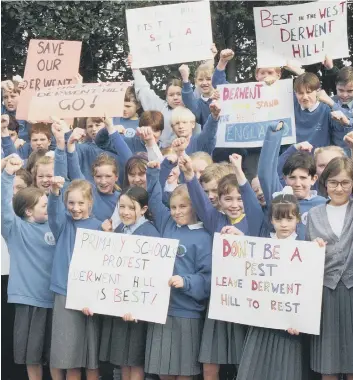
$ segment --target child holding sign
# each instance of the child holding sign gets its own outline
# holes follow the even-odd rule
[[[142,321],[137,322],[131,314],[127,314],[122,317],[110,317],[106,316],[104,319],[100,351],[100,360],[109,362],[116,366],[122,366],[122,380],[144,380],[145,349],[146,343],[147,323]],[[115,232],[129,234],[156,237],[161,236],[149,219],[148,200],[148,194],[146,190],[140,187],[128,187],[121,193],[118,206],[121,223],[115,230]]]
[[[203,321],[202,319],[205,308],[205,302],[210,293],[211,257],[212,238],[198,221],[196,214],[192,207],[191,201],[185,184],[178,186],[170,196],[170,211],[162,202],[162,190],[159,180],[159,162],[149,162],[147,173],[149,200],[149,207],[152,213],[156,226],[162,237],[180,240],[174,266],[173,275],[170,279],[171,293],[167,320],[165,325],[149,323],[148,328],[146,345],[145,372],[159,375],[162,380],[174,380],[181,377],[185,380],[191,380],[191,377],[200,373],[200,366],[198,359]]]
[[[307,223],[307,240],[322,238],[326,243],[326,248],[321,328],[320,336],[311,336],[311,367],[313,371],[321,373],[323,380],[338,380],[340,374],[345,374],[348,380],[353,380],[353,276],[353,201],[352,197],[353,181],[353,161],[346,157],[336,157],[328,163],[320,178],[320,185],[329,198],[328,202],[309,211]]]

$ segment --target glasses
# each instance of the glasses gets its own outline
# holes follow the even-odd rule
[[[334,189],[335,189],[339,186],[337,185],[341,185],[342,189],[345,190],[349,190],[352,185],[352,181],[350,180],[346,180],[339,182],[341,181],[332,180],[328,180],[327,183],[327,188]]]

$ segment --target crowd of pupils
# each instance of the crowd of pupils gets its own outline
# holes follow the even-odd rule
[[[321,89],[318,76],[293,67],[285,67],[297,75],[294,81],[294,104],[297,144],[280,147],[285,128],[285,123],[269,124],[262,148],[215,150],[219,113],[217,85],[226,83],[225,67],[235,53],[227,49],[220,52],[220,59],[215,70],[209,62],[199,65],[195,75],[195,90],[190,82],[188,65],[180,66],[181,80],[173,79],[166,84],[166,100],[159,97],[139,70],[132,69],[134,82],[125,95],[123,116],[111,119],[101,117],[77,119],[73,129],[53,115],[53,124],[31,123],[14,118],[22,84],[15,81],[2,82],[3,103],[1,121],[2,153],[1,206],[2,234],[11,257],[7,302],[15,304],[14,341],[14,359],[17,364],[26,364],[29,380],[42,379],[42,364],[48,361],[53,380],[81,379],[81,368],[85,368],[87,380],[99,379],[99,360],[121,368],[122,380],[143,380],[146,373],[159,375],[162,380],[187,380],[202,372],[205,380],[218,380],[220,365],[229,364],[237,366],[237,380],[308,380],[312,371],[321,374],[323,380],[353,379],[353,162],[350,157],[353,146],[353,67],[336,70],[328,56],[323,64],[337,76],[337,95],[331,98]],[[230,234],[313,241],[325,248],[325,265],[320,336],[307,336],[289,327],[287,331],[262,328],[209,319],[207,313],[211,282],[212,237],[215,232]],[[132,314],[120,318],[93,314],[89,307],[81,311],[65,309],[69,265],[73,252],[77,227],[110,232],[179,239],[179,249],[169,286],[171,291],[167,321],[165,325],[136,321]],[[257,68],[254,77],[270,86],[281,77],[281,68]]]

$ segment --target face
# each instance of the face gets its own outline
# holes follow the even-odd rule
[[[272,218],[272,223],[276,232],[277,238],[282,239],[284,239],[288,237],[294,232],[295,232],[298,221],[299,222],[296,216],[294,215],[290,215],[290,216],[286,218],[282,218],[278,219]]]
[[[255,77],[257,81],[263,81],[268,77],[275,77],[278,79],[280,78],[280,74],[277,72],[276,72],[275,68],[261,68],[257,70],[256,73]]]
[[[257,197],[258,201],[261,206],[265,206],[266,204],[265,198],[259,181],[258,177],[256,177],[252,180],[251,185],[251,186]]]
[[[14,195],[18,193],[17,192],[23,189],[27,188],[27,185],[21,177],[16,175],[13,184],[13,193]]]
[[[9,135],[13,143],[14,142],[17,140],[18,136],[17,132],[12,130],[9,130]]]
[[[43,195],[36,204],[33,209],[25,210],[27,211],[28,219],[29,221],[39,223],[44,223],[48,220],[47,207],[48,200],[46,195]]]
[[[39,165],[37,170],[36,179],[36,183],[38,188],[44,190],[46,194],[49,194],[52,179],[54,175],[54,164],[49,164],[45,165]]]
[[[182,102],[182,98],[181,87],[177,86],[169,86],[168,90],[167,91],[167,95],[166,99],[169,106],[173,109],[183,104]]]
[[[182,137],[187,138],[191,137],[193,129],[195,126],[195,121],[177,121],[172,127],[175,133],[179,138]]]
[[[143,188],[146,189],[147,187],[146,172],[144,171],[140,171],[138,167],[134,167],[128,174],[128,179],[130,186],[138,186]]]
[[[345,85],[338,83],[336,86],[337,94],[339,99],[343,104],[347,104],[351,102],[353,99],[353,82],[349,82],[349,83]]]
[[[212,92],[213,88],[212,87],[212,76],[207,73],[201,73],[197,76],[196,81],[197,86],[200,88],[202,96],[210,96]]]
[[[336,157],[340,157],[342,156],[338,153],[334,151],[324,151],[316,156],[316,172],[318,177],[320,177],[323,171],[331,160]]]
[[[213,180],[209,182],[202,182],[201,185],[203,188],[213,206],[216,208],[218,207],[218,184],[216,180]]]
[[[71,215],[74,220],[78,220],[87,219],[89,216],[91,211],[92,205],[92,204],[88,199],[84,198],[83,194],[81,193],[83,192],[78,189],[77,189],[70,191],[67,198],[67,209],[68,211]]]
[[[112,194],[114,191],[114,186],[117,180],[118,180],[118,176],[114,173],[113,168],[111,165],[103,165],[95,168],[94,181],[97,187],[98,191],[104,194]]]
[[[105,125],[103,121],[93,121],[92,118],[87,118],[86,125],[86,133],[89,138],[93,140],[94,140],[97,134]]]
[[[328,195],[331,199],[330,204],[334,206],[339,206],[344,204],[348,202],[350,197],[352,193],[353,181],[352,176],[351,178],[345,170],[340,172],[337,176],[331,177],[326,181],[326,187]]]
[[[171,198],[170,203],[170,209],[171,215],[175,222],[179,225],[184,225],[195,224],[197,220],[194,212],[192,208],[191,201],[185,197],[179,195]]]
[[[219,202],[221,210],[231,219],[235,219],[239,217],[243,214],[244,210],[242,199],[240,194],[236,188],[235,188],[228,194],[224,194],[219,198]]]
[[[304,109],[308,109],[312,107],[316,104],[317,100],[317,92],[316,90],[312,91],[311,90],[307,88],[302,87],[298,89],[298,90],[295,94],[297,98],[298,102]]]
[[[147,206],[144,206],[142,209],[140,204],[132,199],[125,195],[122,195],[119,200],[119,215],[121,220],[124,225],[131,225],[135,223],[140,217],[144,215],[147,210]]]
[[[32,150],[34,151],[38,151],[39,149],[43,149],[48,150],[50,145],[50,140],[45,134],[41,133],[32,133],[30,142]]]
[[[317,180],[317,176],[311,177],[307,170],[301,169],[300,168],[295,170],[289,175],[285,177],[285,181],[287,185],[292,187],[294,194],[297,199],[305,199],[309,197],[311,188]]]
[[[124,101],[124,106],[123,117],[127,119],[128,119],[132,118],[136,116],[137,110],[138,109],[136,103],[135,103],[131,101]]]
[[[175,166],[171,171],[167,179],[167,183],[169,184],[173,184],[173,183],[177,184],[178,183],[178,179],[180,174],[180,170],[178,166]]]
[[[192,164],[193,170],[198,180],[199,180],[200,177],[205,169],[208,165],[204,160],[200,159],[194,159],[193,161],[192,159]]]
[[[3,98],[5,107],[8,111],[15,111],[17,108],[17,106],[20,94],[14,92],[10,92],[6,91]]]

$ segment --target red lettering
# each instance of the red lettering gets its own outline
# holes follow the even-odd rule
[[[231,247],[228,241],[224,239],[223,240],[223,257],[227,257],[230,253],[231,251]]]
[[[290,32],[287,30],[283,28],[280,29],[281,36],[281,40],[282,42],[286,42],[290,40]],[[285,39],[284,32],[287,33],[287,39]]]
[[[290,261],[294,261],[293,260],[296,256],[300,261],[301,263],[302,261],[300,254],[300,253],[297,247],[296,248],[292,256]]]
[[[155,41],[155,37],[154,34],[151,34],[150,37],[150,41]]]
[[[271,14],[271,12],[267,10],[261,10],[260,12],[261,22],[261,26],[264,28],[272,25]],[[263,16],[263,12],[264,14],[265,12],[267,17],[264,18]],[[265,26],[264,21],[268,21],[270,22],[266,24]]]
[[[185,35],[190,34],[191,34],[191,28],[188,28],[186,31]]]

